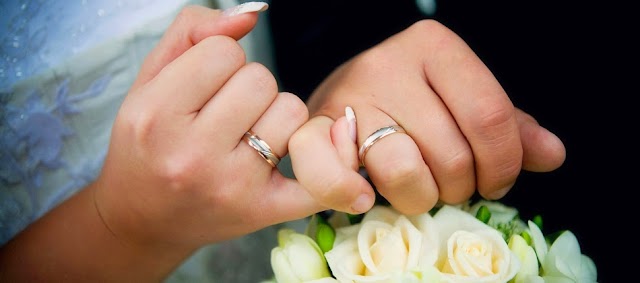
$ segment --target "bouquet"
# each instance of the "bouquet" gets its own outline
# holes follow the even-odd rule
[[[404,215],[387,205],[377,205],[363,215],[351,215],[339,212],[315,214],[310,220],[304,233],[282,228],[278,233],[278,246],[272,249],[271,264],[274,274],[273,282],[283,283],[298,282],[469,282],[527,283],[532,282],[597,282],[597,269],[592,259],[581,253],[578,240],[569,229],[545,235],[542,230],[542,219],[538,216],[525,222],[520,216],[517,209],[495,201],[480,200],[456,206],[440,205],[425,214],[410,216]]]

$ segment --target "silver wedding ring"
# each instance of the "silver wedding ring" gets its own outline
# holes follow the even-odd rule
[[[267,161],[272,167],[276,167],[280,161],[280,159],[272,150],[269,145],[258,136],[252,132],[248,130],[244,135],[243,139],[253,148],[259,153],[261,157]]]
[[[373,144],[385,137],[392,134],[397,133],[406,133],[402,127],[398,125],[389,126],[383,127],[377,130],[368,137],[364,142],[360,148],[358,153],[360,161],[361,166],[364,167],[364,163],[365,157],[367,153]]]

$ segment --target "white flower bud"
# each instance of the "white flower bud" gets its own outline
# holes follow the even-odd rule
[[[271,255],[271,263],[275,278],[278,283],[294,283],[303,282],[330,277],[326,261],[319,246],[310,237],[294,231],[290,229],[281,229],[278,233],[278,238],[279,246],[273,249]]]
[[[508,245],[510,250],[517,256],[520,261],[521,265],[520,269],[517,273],[514,279],[514,283],[518,283],[531,282],[525,280],[532,280],[533,278],[528,277],[539,277],[539,271],[538,260],[535,253],[534,249],[528,245],[526,241],[522,236],[518,235],[513,235],[509,241]]]

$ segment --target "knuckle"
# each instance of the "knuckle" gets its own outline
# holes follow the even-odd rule
[[[510,183],[514,181],[521,170],[521,163],[520,159],[516,158],[507,158],[504,162],[500,163],[496,168],[495,172],[492,177],[497,181],[495,182],[503,183],[505,182]]]
[[[429,19],[425,19],[417,22],[412,25],[406,30],[406,34],[413,40],[417,39],[421,39],[423,44],[427,44],[436,46],[439,48],[446,48],[454,43],[454,39],[457,39],[457,37],[452,31],[442,24],[435,20]]]
[[[210,57],[210,62],[221,61],[220,64],[226,64],[234,66],[240,66],[244,64],[246,59],[246,56],[243,49],[237,41],[230,37],[221,35],[216,35],[204,39],[196,45],[202,47],[198,49],[205,53],[205,57]]]
[[[394,67],[397,63],[396,56],[386,48],[382,47],[376,47],[364,52],[359,56],[355,62],[354,66],[359,70],[363,71],[370,78],[377,78],[382,79],[386,78],[389,74],[393,74],[395,72],[389,72],[394,69]]]
[[[434,177],[438,184],[441,199],[444,203],[457,204],[469,198],[475,190],[475,179],[476,181],[473,152],[468,146],[463,150],[457,151],[451,154],[448,158],[437,164],[441,167],[431,167],[434,173]]]
[[[253,79],[252,83],[257,89],[266,90],[265,94],[266,93],[277,93],[278,88],[277,83],[275,78],[268,68],[261,64],[256,62],[252,62],[247,64],[244,68],[246,72],[250,74]]]
[[[285,121],[293,121],[301,124],[307,121],[309,117],[309,113],[305,104],[299,97],[293,94],[287,92],[278,94],[277,100],[282,104],[282,108],[279,110],[282,115],[285,115]]]
[[[430,19],[424,19],[426,20],[421,20],[414,23],[407,29],[407,33],[417,33],[420,35],[428,35],[430,36],[434,34],[438,34],[441,32],[446,31],[446,27],[437,21]]]
[[[406,63],[410,66],[416,66],[416,64],[421,62],[414,57],[407,56],[407,53],[416,55],[415,52],[422,53],[432,50],[436,51],[441,50],[447,50],[452,47],[458,47],[460,44],[460,38],[452,31],[437,21],[430,19],[416,22],[395,37],[389,39],[381,44],[379,44],[364,52],[356,58],[353,65],[360,71],[366,73],[368,78],[379,78],[385,81],[389,81],[389,76],[397,73],[398,68],[407,68]],[[428,47],[419,49],[414,48],[415,46]]]
[[[419,170],[421,164],[418,164],[417,159],[409,158],[394,158],[388,160],[388,165],[384,171],[380,172],[379,177],[382,184],[385,184],[384,187],[395,187],[409,185],[416,183],[421,177],[421,170]]]
[[[194,172],[198,172],[198,162],[190,158],[183,154],[177,154],[158,158],[158,161],[155,166],[154,170],[159,178],[165,182],[171,190],[178,191],[183,191],[191,187],[192,180],[194,180]]]
[[[303,127],[297,131],[293,133],[288,142],[289,153],[292,153],[292,159],[296,158],[295,157],[294,152],[304,152],[307,144],[312,144],[314,141],[313,136]]]
[[[175,18],[174,22],[172,23],[176,26],[180,26],[185,25],[191,21],[194,17],[198,8],[194,5],[187,5],[181,9]]]
[[[477,122],[477,126],[482,130],[489,130],[506,124],[510,122],[515,115],[514,108],[504,103],[499,100],[491,100],[494,102],[488,103],[483,103],[483,110],[481,114],[479,119],[475,120]]]
[[[322,189],[317,192],[317,196],[320,202],[330,207],[335,207],[350,206],[350,195],[345,185],[348,183],[348,178],[344,171],[339,171],[342,173],[336,173],[331,176],[327,176],[321,179],[321,184],[317,187]]]
[[[481,160],[492,160],[488,163],[491,167],[484,169],[488,182],[495,182],[502,183],[505,181],[512,182],[521,171],[523,149],[520,141],[520,135],[515,114],[515,109],[510,102],[501,98],[496,99],[489,99],[477,106],[482,108],[479,112],[478,119],[471,120],[472,133],[485,149],[483,151],[485,156],[492,155]]]
[[[473,163],[474,161],[473,154],[470,148],[453,153],[448,159],[441,163],[441,165],[444,169],[446,175],[455,178],[461,178],[469,175],[473,173]]]
[[[488,158],[490,167],[484,169],[484,174],[491,183],[497,184],[512,183],[521,170],[523,151],[520,139],[520,134],[515,117],[515,111],[513,107],[504,103],[494,103],[487,107],[477,120],[474,121],[475,134],[483,144],[485,155],[492,154]]]
[[[472,127],[477,135],[490,146],[499,146],[507,141],[512,137],[513,129],[517,129],[514,107],[499,100],[491,100],[495,102],[486,103],[482,103],[482,109],[479,114],[477,119],[471,119]]]
[[[118,136],[122,135],[131,137],[136,145],[143,145],[141,146],[149,145],[153,140],[154,132],[157,127],[157,114],[153,112],[151,108],[148,108],[143,110],[129,111],[134,109],[133,105],[130,107],[126,103],[118,114],[114,131],[114,135]]]
[[[237,213],[240,213],[240,211],[234,210],[233,207],[235,207],[237,203],[238,199],[237,195],[233,193],[233,190],[220,189],[218,190],[212,190],[208,191],[208,202],[218,207],[222,207],[229,208],[229,210],[233,210]]]
[[[453,31],[438,21],[429,19],[430,20],[423,20],[417,23],[416,26],[417,31],[421,33],[421,37],[433,44],[435,43],[439,43],[443,46],[458,45],[462,39]]]

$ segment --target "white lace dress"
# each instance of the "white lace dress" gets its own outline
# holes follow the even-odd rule
[[[150,51],[181,8],[187,4],[198,4],[223,9],[237,4],[236,0],[218,1],[192,0],[43,1],[0,1],[0,106],[0,245],[4,244],[28,225],[92,181],[98,174],[107,150],[111,126],[119,106],[133,81],[146,54]],[[269,261],[271,248],[276,245],[276,227],[271,227],[239,239],[203,248],[168,278],[167,282],[258,282],[271,276]],[[268,31],[262,15],[257,28],[241,41],[249,61],[258,61],[272,69]],[[294,222],[285,224],[300,230],[305,223]]]

